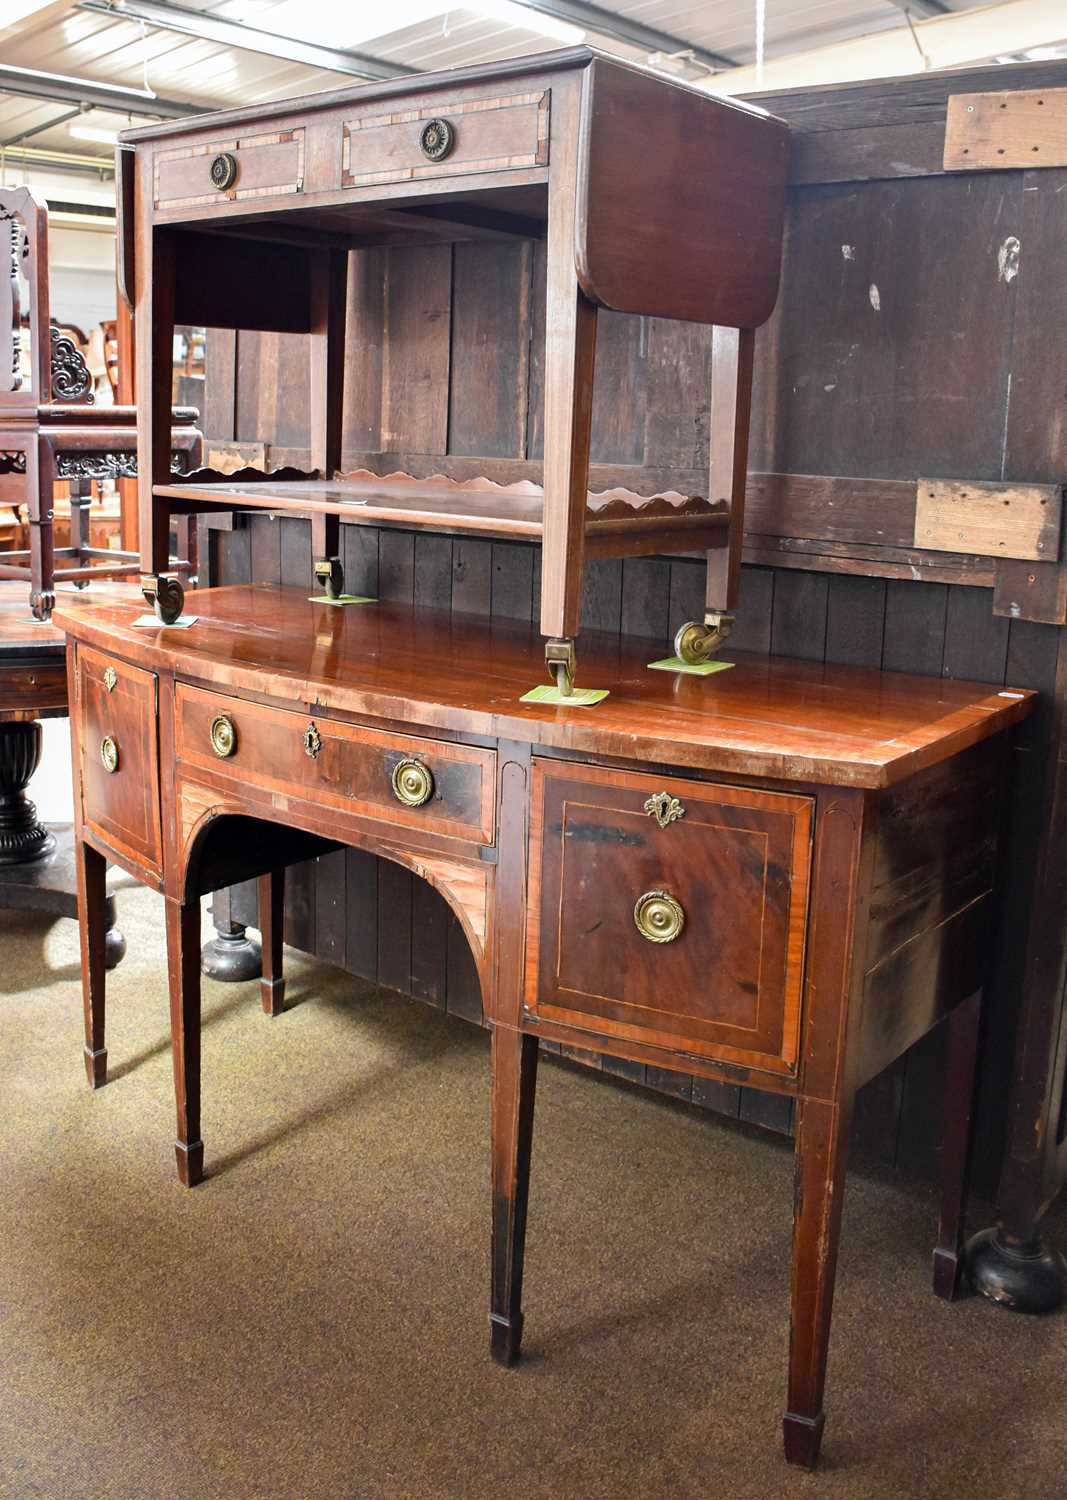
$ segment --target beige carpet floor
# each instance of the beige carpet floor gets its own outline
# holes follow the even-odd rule
[[[176,1184],[160,898],[137,889],[119,897],[130,954],[111,978],[110,1084],[94,1096],[83,1082],[75,925],[0,912],[0,1489],[3,1500],[178,1500],[408,1500],[670,1497],[986,1497],[1052,1500],[1067,1493],[1067,1318],[1019,1319],[976,1299],[946,1308],[928,1292],[934,1205],[930,1189],[861,1167],[850,1175],[832,1352],[824,1465],[815,1477],[787,1469],[778,1449],[786,1355],[791,1158],[786,1142],[553,1061],[542,1066],[527,1263],[526,1362],[503,1372],[487,1359],[487,1037],[410,1000],[362,989],[341,973],[289,954],[293,1010],[273,1023],[259,1013],[257,987],[205,984],[204,1123],[210,1178],[191,1194]]]

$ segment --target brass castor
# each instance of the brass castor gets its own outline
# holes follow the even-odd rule
[[[734,619],[733,615],[723,612],[714,612],[707,615],[704,623],[690,621],[681,626],[674,638],[675,654],[685,665],[698,665],[704,663],[724,644],[730,633]]]
[[[158,619],[164,624],[174,624],[182,614],[185,595],[183,586],[177,578],[161,576],[142,578],[142,593]]]
[[[344,591],[344,571],[340,558],[336,556],[317,560],[314,565],[314,571],[316,578],[322,586],[327,597],[331,599],[337,599],[341,597]]]
[[[545,660],[549,671],[561,696],[572,696],[576,669],[576,657],[574,640],[555,638],[547,641],[545,648]]]

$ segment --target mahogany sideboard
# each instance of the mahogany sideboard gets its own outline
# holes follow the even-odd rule
[[[492,1354],[506,1364],[519,1356],[524,1239],[538,1044],[546,1038],[795,1098],[798,1110],[786,1457],[814,1466],[823,1430],[823,1391],[850,1115],[856,1090],[944,1018],[950,1032],[941,1222],[935,1258],[935,1291],[948,1298],[957,1291],[981,992],[987,975],[1008,729],[1032,710],[1033,693],[753,655],[703,678],[648,670],[649,641],[590,636],[589,655],[611,696],[592,709],[522,703],[536,627],[380,604],[346,610],[308,600],[305,591],[262,585],[199,591],[190,599],[199,619],[190,629],[133,626],[137,606],[61,603],[56,618],[66,632],[76,788],[87,1072],[92,1086],[105,1083],[103,870],[110,859],[165,896],[180,1179],[193,1186],[203,1174],[200,1098],[200,895],[241,879],[261,880],[265,1009],[283,1006],[280,920],[285,866],[344,845],[370,850],[413,871],[444,895],[470,942],[492,1035]]]
[[[479,67],[406,77],[126,132],[118,153],[121,288],[136,312],[138,333],[139,471],[143,587],[161,620],[174,621],[182,606],[182,584],[166,575],[169,517],[265,509],[312,517],[316,571],[329,595],[345,590],[339,521],[536,540],[543,549],[540,619],[548,668],[562,694],[573,691],[583,569],[589,560],[685,551],[707,556],[704,609],[675,632],[676,649],[688,661],[705,660],[726,639],[738,601],[754,331],[774,309],[780,271],[789,131],[767,112],[709,95],[581,47]],[[359,248],[545,240],[545,435],[541,483],[341,471],[344,379],[361,378],[346,340],[349,251]],[[712,376],[710,461],[699,492],[588,490],[598,312],[600,308],[714,325],[718,355]],[[170,473],[172,333],[175,323],[307,334],[310,348],[311,470]],[[396,315],[412,327],[423,317],[416,299]]]

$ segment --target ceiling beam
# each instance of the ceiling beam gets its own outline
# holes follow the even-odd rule
[[[949,6],[940,0],[890,0],[890,3],[905,12],[919,17],[928,18],[933,16],[951,13]]]
[[[381,80],[410,74],[419,70],[386,62],[364,54],[302,41],[160,0],[80,0],[76,8],[136,22],[142,21],[158,29],[171,31],[239,50],[275,57],[316,69],[352,76],[366,80]]]
[[[802,87],[910,75],[921,72],[974,65],[1000,55],[1015,54],[1067,40],[1067,17],[1062,0],[1004,0],[998,4],[945,14],[804,52],[767,60],[760,78],[755,68],[747,66],[714,78],[695,80],[695,87],[722,94],[783,91]]]
[[[734,59],[697,46],[683,39],[581,0],[517,0],[520,5],[605,37],[611,37],[650,53],[660,52],[669,54],[686,53],[714,71],[736,67]]]
[[[0,64],[0,93],[47,100],[72,105],[83,104],[121,114],[147,118],[181,118],[202,112],[203,106],[160,97],[141,89],[95,83],[85,79],[48,73],[38,70]]]

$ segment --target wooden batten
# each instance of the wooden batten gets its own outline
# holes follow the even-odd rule
[[[1062,504],[1061,486],[998,484],[986,482],[918,479],[916,489],[914,545],[930,550],[972,553],[980,556],[1052,563],[1059,559]]]
[[[952,95],[948,101],[943,160],[945,170],[972,170],[1049,168],[1067,166],[1067,88]]]

